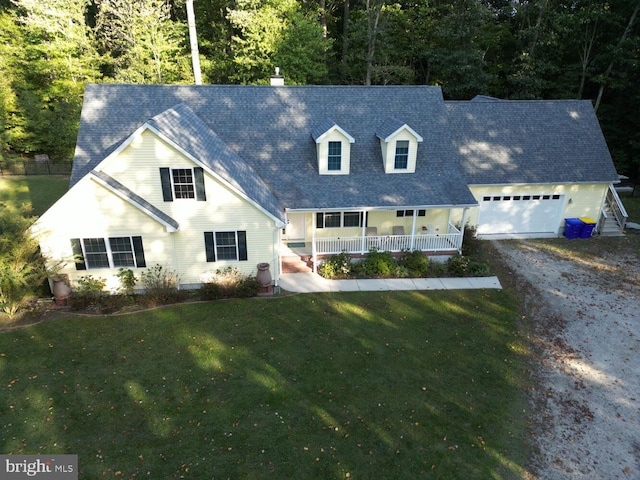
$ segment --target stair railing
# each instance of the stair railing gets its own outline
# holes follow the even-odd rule
[[[610,184],[606,199],[607,204],[611,210],[619,226],[621,231],[623,231],[625,226],[628,215],[624,206],[620,198],[613,185],[614,184]]]

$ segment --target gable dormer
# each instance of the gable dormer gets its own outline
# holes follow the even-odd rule
[[[395,118],[391,117],[376,131],[376,136],[380,139],[381,149],[385,173],[415,173],[418,144],[422,142],[423,138],[414,130],[405,123]]]
[[[316,144],[318,167],[319,175],[347,175],[350,171],[350,156],[351,144],[355,143],[355,139],[339,126],[332,119],[327,119],[311,133]]]

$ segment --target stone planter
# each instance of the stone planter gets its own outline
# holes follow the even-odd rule
[[[68,300],[71,295],[72,291],[70,287],[67,284],[64,278],[59,276],[51,277],[52,283],[52,293],[53,293],[56,305],[61,306],[67,305]]]
[[[256,279],[258,283],[258,295],[261,296],[273,295],[272,279],[271,274],[269,268],[270,267],[269,263],[259,263],[257,266],[258,272],[256,276]]]

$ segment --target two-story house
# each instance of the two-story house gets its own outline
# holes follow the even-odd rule
[[[37,221],[35,228],[43,251],[53,261],[67,262],[62,271],[72,280],[86,274],[104,278],[115,288],[118,268],[142,269],[158,264],[177,272],[183,286],[197,286],[215,270],[231,265],[245,274],[255,274],[257,263],[269,263],[276,283],[286,256],[302,256],[317,263],[326,255],[345,251],[358,255],[373,249],[394,251],[419,250],[438,257],[457,253],[462,246],[462,225],[472,225],[485,237],[561,235],[565,217],[588,216],[600,220],[616,172],[592,107],[588,101],[503,101],[483,97],[470,102],[444,102],[439,86],[213,86],[88,84],[85,94],[69,191]]]

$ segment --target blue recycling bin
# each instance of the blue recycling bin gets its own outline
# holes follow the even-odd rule
[[[580,238],[590,238],[593,234],[593,232],[596,226],[596,220],[588,217],[580,217],[579,220],[583,222],[583,225],[580,234]]]
[[[565,218],[565,227],[564,236],[569,239],[574,239],[579,238],[583,228],[584,224],[580,219],[576,218]]]

